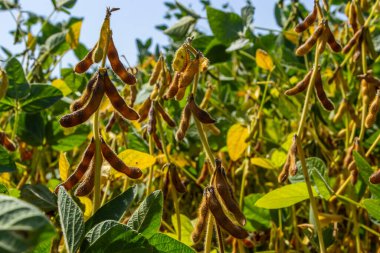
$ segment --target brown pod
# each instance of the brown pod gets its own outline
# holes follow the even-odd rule
[[[152,136],[157,148],[162,151],[163,151],[163,147],[159,137],[158,136],[156,132],[154,132],[153,131]]]
[[[183,140],[189,127],[190,123],[191,115],[191,111],[189,105],[189,103],[187,103],[182,112],[181,119],[179,126],[179,127],[176,133],[176,137],[177,141],[179,141]]]
[[[187,191],[186,187],[181,180],[178,174],[177,169],[175,165],[171,163],[168,169],[170,173],[171,182],[174,186],[177,192],[181,193],[185,193]]]
[[[199,107],[198,106],[195,102],[193,94],[190,94],[188,98],[188,104],[190,109],[192,113],[198,120],[204,124],[212,124],[216,122],[214,119],[212,119],[210,115],[204,110]]]
[[[345,54],[347,54],[351,49],[359,40],[363,32],[363,28],[360,28],[349,41],[345,47],[343,48],[342,52]]]
[[[293,142],[291,146],[288,154],[289,158],[289,172],[291,176],[295,176],[297,173],[296,159],[297,151],[297,147],[296,136],[293,137]]]
[[[348,101],[345,99],[343,99],[340,104],[336,113],[334,116],[333,121],[335,123],[342,117],[344,113],[347,109],[347,107]]]
[[[9,151],[13,152],[14,151],[16,150],[16,146],[14,142],[8,138],[6,134],[4,132],[0,132],[0,145],[1,145]]]
[[[147,130],[148,134],[151,134],[156,132],[156,116],[154,103],[152,100],[152,105],[150,107],[149,114],[149,118]]]
[[[330,99],[327,96],[324,90],[321,76],[320,71],[320,69],[318,69],[316,74],[315,87],[316,94],[319,101],[324,109],[328,111],[334,110],[334,105]]]
[[[295,31],[298,33],[300,33],[304,31],[314,23],[317,17],[318,11],[316,4],[314,4],[314,8],[313,9],[304,20],[295,27]]]
[[[94,186],[95,170],[95,163],[93,158],[92,161],[89,167],[89,168],[84,175],[81,182],[78,186],[75,191],[75,195],[78,196],[85,196],[91,193],[92,190]]]
[[[354,170],[353,170],[350,172],[351,176],[351,184],[354,185],[355,185],[358,179],[358,170],[356,169]]]
[[[376,78],[371,74],[373,73],[368,72],[365,74],[358,75],[358,78],[363,80],[363,79],[367,82],[371,84],[372,84],[378,88],[380,88],[380,80]]]
[[[116,121],[116,114],[117,113],[113,112],[111,117],[108,122],[105,128],[106,132],[112,131],[111,130]]]
[[[165,176],[162,189],[163,195],[164,196],[164,200],[166,200],[169,189],[170,180],[170,176],[168,170],[165,174]]]
[[[135,75],[132,74],[125,68],[120,59],[116,48],[113,41],[112,34],[111,32],[109,40],[109,44],[107,54],[109,60],[112,68],[113,70],[119,77],[124,83],[131,85],[135,84],[137,81]]]
[[[91,96],[94,86],[97,81],[98,75],[96,72],[91,78],[87,84],[85,89],[82,94],[81,97],[76,100],[71,104],[70,109],[72,112],[76,111],[84,106],[88,101]]]
[[[199,72],[199,63],[201,55],[198,53],[197,57],[189,63],[183,73],[182,78],[180,78],[179,83],[179,87],[181,88],[189,86],[193,80],[195,75]]]
[[[226,215],[223,210],[221,205],[216,197],[214,187],[210,186],[205,189],[206,195],[207,205],[209,209],[215,218],[216,221],[218,225],[231,235],[236,238],[241,239],[248,237],[248,233],[246,230],[239,226],[233,223]]]
[[[100,140],[101,142],[101,149],[103,156],[109,163],[114,169],[124,174],[133,179],[136,179],[142,176],[142,172],[139,168],[133,167],[129,167],[119,158],[118,157],[105,142],[101,136]]]
[[[139,107],[138,113],[140,116],[139,120],[137,121],[140,122],[141,122],[145,120],[148,116],[149,112],[152,102],[149,96],[144,102],[140,108]]]
[[[132,107],[133,107],[137,97],[137,88],[134,84],[133,86],[130,86],[130,102],[129,106]]]
[[[349,165],[353,159],[353,152],[355,145],[353,144],[347,149],[345,157],[343,161],[343,167],[347,168],[347,170]]]
[[[369,178],[370,183],[375,184],[380,184],[380,170],[378,170],[372,174]]]
[[[326,36],[327,42],[332,50],[335,52],[340,52],[342,49],[341,45],[336,41],[334,36],[328,25],[329,24],[326,24],[325,29]]]
[[[324,27],[323,23],[320,23],[317,28],[314,32],[296,51],[296,55],[301,56],[302,56],[308,53],[313,47],[314,46],[318,39],[322,34],[323,33]]]
[[[90,143],[87,147],[82,157],[82,159],[78,165],[76,169],[66,180],[66,181],[57,186],[55,190],[56,194],[58,192],[59,186],[63,186],[66,190],[69,190],[73,188],[80,180],[88,169],[95,152],[95,143],[93,138],[92,138]]]
[[[161,55],[158,60],[154,68],[150,78],[149,80],[149,84],[151,85],[155,85],[156,84],[161,72],[163,68],[164,62],[163,56]]]
[[[207,179],[207,176],[209,172],[209,167],[208,162],[204,162],[204,164],[201,170],[201,172],[199,176],[196,181],[197,184],[200,185]]]
[[[304,91],[308,86],[310,82],[311,75],[312,75],[313,70],[312,68],[300,82],[299,82],[293,87],[285,91],[285,95],[292,96]]]
[[[282,170],[278,176],[278,182],[280,183],[284,183],[288,177],[289,175],[290,161],[289,156],[288,156]]]
[[[131,120],[135,120],[139,119],[139,114],[134,110],[128,106],[123,98],[121,97],[116,88],[110,79],[107,73],[105,76],[105,92],[111,103],[116,110],[126,119]]]
[[[376,119],[377,114],[379,110],[380,104],[380,90],[377,90],[376,95],[370,106],[368,114],[366,118],[365,123],[366,128],[370,128],[374,123]]]
[[[246,224],[246,219],[244,215],[241,211],[233,195],[232,189],[227,180],[224,169],[220,166],[216,166],[215,172],[215,176],[214,187],[216,188],[219,195],[223,201],[226,207],[234,216],[239,223],[243,226]],[[218,164],[218,162],[215,163]]]
[[[196,243],[202,238],[202,235],[205,230],[205,229],[207,222],[209,210],[207,204],[206,196],[204,195],[206,194],[205,192],[199,207],[198,210],[197,222],[191,235],[192,239],[193,242]]]
[[[177,93],[179,89],[179,81],[182,75],[180,72],[175,72],[174,77],[164,97],[166,99],[172,99]]]
[[[352,1],[350,5],[349,16],[349,23],[353,29],[355,33],[358,30],[357,15],[356,7],[354,1]]]
[[[168,114],[165,110],[160,104],[158,101],[155,105],[156,107],[156,108],[166,123],[171,127],[175,127],[176,125],[176,123],[174,121]]]
[[[97,80],[94,86],[91,97],[86,105],[78,110],[64,116],[60,119],[60,124],[64,127],[72,127],[80,124],[88,120],[94,112],[98,109],[103,97],[104,93],[104,76],[98,72],[98,75]]]
[[[93,55],[95,48],[96,50],[97,44],[95,44],[95,45],[87,54],[80,62],[75,65],[74,70],[75,72],[80,74],[85,72],[90,68],[93,63],[92,55]]]
[[[182,100],[184,96],[186,91],[186,87],[181,87],[183,88],[179,88],[176,95],[175,94],[175,99],[178,101]]]

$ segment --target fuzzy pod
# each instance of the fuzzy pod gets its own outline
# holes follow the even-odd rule
[[[102,137],[100,138],[101,144],[101,149],[103,156],[109,163],[114,169],[124,174],[133,179],[136,179],[141,177],[142,176],[142,172],[139,168],[127,166],[112,150],[106,143]]]
[[[134,75],[127,70],[122,63],[119,57],[119,55],[113,41],[112,34],[110,32],[108,51],[107,50],[107,55],[111,65],[112,70],[114,71],[123,82],[129,85],[134,85],[137,81],[135,75]]]
[[[187,45],[182,45],[182,46],[178,48],[174,56],[172,64],[172,69],[177,72],[183,72],[186,68],[190,61],[190,54],[187,49],[186,46]]]
[[[179,88],[176,95],[175,96],[175,100],[179,101],[182,100],[184,96],[186,91],[186,87],[183,87]]]
[[[380,184],[380,170],[378,170],[372,174],[369,178],[370,183],[375,184]]]
[[[247,237],[248,237],[248,233],[246,230],[239,226],[233,223],[227,216],[224,212],[222,207],[220,203],[215,194],[215,192],[214,187],[210,186],[205,189],[206,195],[207,205],[209,209],[213,215],[215,219],[217,224],[221,227],[227,232],[234,237],[238,239],[243,239]]]
[[[154,103],[152,100],[152,106],[151,104],[148,116],[148,125],[147,130],[148,134],[156,133],[156,115]]]
[[[138,113],[140,116],[140,120],[139,118],[138,122],[141,122],[145,120],[148,116],[152,103],[151,99],[150,98],[149,96],[144,102],[140,108],[139,108]]]
[[[177,141],[179,141],[183,140],[185,136],[190,124],[191,114],[191,110],[189,106],[189,103],[187,103],[182,112],[181,118],[180,122],[179,127],[176,133],[176,137]]]
[[[151,134],[156,145],[157,149],[161,150],[162,151],[163,151],[163,147],[160,139],[156,132],[154,132]]]
[[[312,75],[313,70],[312,68],[300,82],[299,82],[293,87],[285,91],[285,95],[290,96],[295,95],[299,93],[304,91],[308,86],[310,82],[311,75]]]
[[[224,169],[220,166],[216,166],[215,172],[215,176],[214,187],[217,191],[223,202],[225,206],[233,215],[239,223],[243,226],[246,224],[246,219],[244,215],[241,211],[234,197],[232,189],[229,183],[228,183],[226,175]]]
[[[357,77],[362,80],[364,79],[367,82],[377,87],[378,88],[380,88],[380,80],[374,77],[372,73],[371,72],[367,72],[367,73],[359,75]]]
[[[165,110],[160,104],[158,101],[155,105],[155,106],[157,110],[160,114],[165,122],[171,127],[175,127],[176,125],[176,123],[174,121]]]
[[[94,156],[95,150],[95,143],[94,138],[92,138],[90,143],[87,147],[84,153],[80,162],[75,170],[66,180],[66,181],[57,186],[55,190],[56,194],[58,192],[59,186],[63,186],[66,190],[69,190],[73,188],[80,180],[88,169],[92,160]]]
[[[294,30],[298,33],[300,33],[304,31],[308,28],[316,21],[318,12],[317,6],[315,3],[312,11],[311,11],[303,21],[298,24],[297,25]]]
[[[370,106],[368,113],[368,114],[365,120],[365,124],[366,128],[371,128],[374,123],[376,119],[376,117],[380,108],[380,90],[377,90],[376,95]]]
[[[353,46],[356,45],[363,33],[363,28],[360,28],[349,41],[346,45],[342,50],[343,53],[346,54],[350,51]]]
[[[179,83],[179,87],[181,88],[189,86],[193,80],[195,76],[199,71],[200,54],[198,54],[196,58],[189,63],[186,68],[183,72],[182,78],[180,78]]]
[[[213,119],[211,117],[207,112],[199,107],[195,102],[193,94],[190,94],[188,100],[188,104],[191,111],[194,116],[195,117],[201,122],[204,124],[214,124],[216,121]]]
[[[9,83],[8,77],[6,73],[3,69],[0,69],[0,100],[5,97],[6,94],[8,89]]]
[[[164,198],[164,202],[167,199],[168,191],[169,193],[170,177],[168,170],[165,174],[164,182],[163,183],[162,190]],[[164,166],[166,166],[165,164]]]
[[[206,196],[204,195],[207,193],[204,193],[202,200],[199,207],[198,206],[198,211],[197,222],[191,235],[193,243],[194,242],[195,243],[199,242],[202,237],[202,235],[205,230],[206,225],[207,223],[209,211],[207,204]]]
[[[287,179],[289,175],[290,161],[288,156],[282,170],[278,176],[278,183],[284,183]]]
[[[97,46],[97,44],[95,44],[95,45],[87,54],[80,62],[76,64],[74,68],[74,72],[78,73],[79,74],[86,72],[91,66],[94,63],[92,57],[94,51]]]
[[[348,17],[349,23],[353,29],[355,33],[358,29],[357,17],[357,13],[355,3],[353,0],[350,5],[349,13]]]
[[[88,101],[91,96],[92,92],[93,92],[94,86],[97,81],[98,75],[98,73],[95,73],[91,78],[87,84],[85,89],[82,94],[81,97],[74,101],[70,106],[71,113],[78,110],[84,106]]]
[[[163,56],[160,56],[154,68],[153,67],[153,71],[149,80],[149,84],[151,85],[155,85],[157,82],[164,65],[164,60]]]
[[[293,141],[288,153],[289,161],[289,173],[291,176],[295,176],[297,173],[296,159],[297,151],[297,140],[295,135],[293,138]]]
[[[326,22],[325,30],[327,42],[332,50],[335,52],[340,52],[342,49],[341,45],[336,41],[334,35],[329,27],[327,23]]]
[[[175,165],[171,163],[169,166],[168,170],[169,170],[171,182],[174,186],[177,192],[182,193],[188,192],[187,191],[186,186],[184,185],[179,176],[178,173],[177,169]]]
[[[197,184],[200,185],[206,180],[209,172],[209,166],[207,160],[206,163],[205,161],[201,170],[201,172],[199,176],[196,181]]]
[[[78,110],[64,116],[60,119],[60,122],[61,126],[66,127],[73,127],[83,123],[89,119],[93,113],[97,112],[96,111],[99,107],[101,102],[104,95],[104,75],[98,72],[97,76],[98,75],[96,83],[94,85],[91,97],[86,105]]]
[[[139,119],[139,114],[134,110],[128,106],[123,98],[121,97],[116,88],[110,79],[108,75],[109,74],[105,74],[105,83],[104,81],[105,87],[105,92],[110,101],[114,108],[118,111],[120,115],[126,119],[131,120],[135,120]]]
[[[0,145],[1,145],[6,149],[11,152],[14,152],[16,150],[16,146],[14,142],[8,138],[6,134],[4,133],[6,132],[0,132]]]
[[[130,86],[130,102],[129,106],[132,107],[133,107],[137,97],[137,91],[138,93],[136,85],[132,85],[134,86]]]
[[[301,56],[302,56],[308,53],[313,47],[316,43],[319,38],[322,34],[324,29],[324,27],[323,23],[320,23],[317,28],[311,36],[296,50],[296,55]]]
[[[345,99],[343,99],[340,104],[337,110],[337,111],[334,116],[333,121],[335,123],[339,121],[337,120],[340,120],[344,113],[345,111],[346,113],[348,101]]]
[[[320,103],[325,110],[329,111],[334,110],[334,105],[330,99],[327,96],[324,90],[321,76],[320,71],[320,69],[318,69],[316,75],[315,86],[314,86],[317,97]]]
[[[174,98],[177,93],[179,89],[179,81],[182,75],[180,72],[175,72],[174,77],[169,87],[169,88],[164,96],[165,99],[170,99]]]
[[[78,186],[75,191],[75,195],[78,196],[85,196],[89,194],[90,194],[94,187],[95,171],[95,164],[94,160],[96,160],[93,158],[89,167],[89,168],[84,175],[82,179],[82,180]]]
[[[97,45],[94,52],[92,56],[93,61],[96,63],[100,62],[102,60],[104,53],[105,47],[106,49],[107,40],[110,29],[110,15],[111,13],[108,8],[107,11],[106,16],[104,20],[101,28],[99,37]]]
[[[355,185],[358,179],[358,170],[356,169],[354,170],[353,170],[350,172],[351,176],[351,184],[354,185]]]

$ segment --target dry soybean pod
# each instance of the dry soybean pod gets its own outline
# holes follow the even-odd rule
[[[343,115],[346,110],[347,110],[347,106],[348,102],[347,99],[343,99],[340,104],[336,113],[334,116],[333,121],[334,123],[338,122]]]
[[[334,105],[331,101],[327,96],[324,90],[321,76],[320,71],[320,69],[317,70],[317,71],[315,83],[315,89],[317,97],[323,108],[328,111],[334,110]]]
[[[179,89],[179,81],[182,75],[180,72],[175,72],[174,77],[164,97],[166,99],[172,99],[177,93]]]
[[[182,45],[176,52],[173,59],[172,65],[172,69],[177,72],[181,72],[185,70],[190,61],[190,54],[187,49],[186,46],[187,45]]]
[[[78,196],[85,196],[91,193],[92,190],[94,186],[95,170],[95,163],[93,158],[89,167],[89,168],[84,175],[81,182],[78,186],[75,191],[75,195]]]
[[[289,158],[289,172],[291,176],[295,176],[297,172],[296,160],[297,150],[296,136],[293,137],[293,142],[291,146],[288,154]]]
[[[341,45],[336,41],[334,35],[326,22],[325,30],[327,42],[332,50],[335,52],[340,52],[342,49]]]
[[[215,218],[216,221],[218,225],[231,235],[236,238],[241,239],[248,237],[248,233],[246,230],[235,224],[227,217],[223,210],[221,205],[216,197],[214,187],[210,186],[205,189],[206,193],[207,206]]]
[[[4,132],[0,132],[0,145],[1,145],[9,151],[13,152],[14,151],[16,150],[16,146],[14,142],[8,138],[6,134]]]
[[[298,33],[300,33],[304,31],[312,25],[315,21],[317,17],[318,11],[317,5],[315,3],[312,12],[310,12],[304,20],[295,27],[295,31]]]
[[[104,93],[104,75],[98,72],[98,76],[92,92],[92,95],[87,104],[83,107],[78,110],[64,116],[60,119],[60,124],[64,127],[72,127],[80,124],[88,120],[94,112],[98,109],[103,97]]]
[[[163,56],[161,55],[158,60],[153,70],[153,71],[149,80],[149,84],[152,85],[156,84],[157,81],[163,68],[164,62]]]
[[[300,82],[299,82],[293,87],[285,91],[285,95],[286,95],[290,96],[295,95],[301,92],[302,92],[308,87],[313,70],[312,68]]]
[[[342,49],[342,52],[345,54],[347,54],[356,43],[357,45],[357,43],[363,32],[363,28],[360,28],[349,41],[346,46]]]
[[[154,133],[153,131],[152,136],[157,148],[162,151],[163,151],[163,147],[159,137],[155,131]]]
[[[59,186],[63,186],[66,190],[69,190],[73,188],[79,181],[83,176],[89,167],[95,152],[95,145],[94,138],[92,138],[90,143],[87,147],[83,155],[81,160],[76,169],[67,179],[67,180],[56,187],[55,191],[57,194],[59,187]]]
[[[207,204],[206,196],[204,195],[207,193],[204,193],[202,200],[198,209],[198,211],[197,222],[191,235],[192,239],[193,242],[196,243],[200,240],[205,229],[207,222],[209,210]]]
[[[179,127],[176,133],[176,137],[177,141],[183,140],[189,127],[190,123],[191,115],[191,111],[189,105],[189,103],[187,103],[182,112],[181,119],[179,126]]]
[[[149,118],[147,130],[148,134],[151,134],[156,132],[156,115],[154,103],[156,102],[152,101],[152,105],[150,106],[149,115],[148,119]]]
[[[133,167],[129,167],[119,158],[118,157],[105,142],[103,138],[102,137],[100,138],[101,142],[101,149],[103,156],[109,163],[114,169],[124,174],[133,179],[136,179],[142,176],[142,172],[139,168]]]
[[[186,187],[181,180],[178,174],[177,169],[175,165],[171,163],[169,166],[170,175],[171,181],[175,188],[177,192],[181,193],[185,193],[187,191]]]
[[[107,56],[110,62],[111,66],[113,70],[119,77],[124,83],[131,85],[135,84],[137,80],[136,79],[135,75],[134,75],[127,71],[127,70],[122,63],[120,59],[112,37],[112,32],[110,32],[109,39],[109,44],[107,54]]]
[[[196,181],[197,184],[200,185],[207,179],[207,177],[209,170],[209,166],[207,161],[205,161],[200,174]]]
[[[375,184],[380,184],[380,170],[378,170],[372,174],[369,178],[370,183]]]
[[[94,62],[97,63],[101,61],[103,57],[105,48],[106,47],[108,34],[110,30],[110,18],[111,12],[109,8],[107,8],[106,13],[106,15],[101,28],[99,37],[97,45],[92,57]]]
[[[210,115],[204,110],[198,107],[198,106],[195,102],[193,94],[190,94],[188,100],[189,98],[189,107],[192,113],[198,120],[204,124],[212,124],[216,122],[214,119],[212,119]]]
[[[377,114],[380,108],[380,90],[377,90],[376,95],[370,106],[367,117],[366,116],[365,124],[366,128],[371,128],[374,123],[376,119]]]
[[[98,77],[98,73],[95,73],[91,78],[87,84],[85,89],[82,94],[81,97],[76,100],[71,104],[70,109],[72,112],[76,111],[84,106],[88,101],[91,96],[93,89]]]
[[[6,72],[2,69],[0,69],[0,100],[5,97],[6,94],[8,89],[9,83],[9,82]]]
[[[289,176],[290,160],[288,156],[282,170],[278,176],[278,182],[280,183],[284,183],[288,177]]]
[[[201,55],[201,53],[198,53],[195,59],[191,61],[190,62],[187,66],[183,73],[182,77],[179,82],[179,88],[186,87],[191,84],[191,83],[193,80],[195,75],[199,70],[199,63]]]
[[[356,6],[355,5],[355,1],[353,1],[355,0],[351,1],[350,6],[349,15],[348,19],[349,17],[349,23],[353,29],[355,33],[358,29],[357,16]]]
[[[155,105],[156,107],[156,108],[166,123],[171,127],[175,127],[176,125],[176,123],[174,121],[165,110],[160,104],[158,101]]]
[[[152,100],[151,102],[151,100],[149,96],[144,102],[140,108],[139,107],[138,113],[140,116],[139,120],[137,121],[140,122],[141,122],[145,120],[148,116],[151,105]]]
[[[233,195],[232,189],[231,188],[227,180],[224,169],[220,166],[217,165],[216,168],[215,173],[215,177],[214,186],[216,189],[219,195],[223,201],[225,206],[234,216],[239,223],[243,226],[244,226],[246,222],[246,219],[244,215],[241,211]],[[218,162],[215,163],[218,164]]]
[[[105,81],[104,85],[106,94],[114,108],[126,119],[131,120],[135,120],[139,119],[139,116],[137,112],[128,106],[122,97],[121,97],[116,88],[110,79],[107,73],[105,75]]]
[[[131,87],[130,85],[130,102],[129,106],[132,107],[133,107],[137,97],[137,89],[136,85],[132,85]]]
[[[74,68],[74,72],[81,74],[82,73],[86,72],[91,66],[94,63],[92,57],[94,51],[97,46],[97,43],[87,54],[80,62],[76,64]]]
[[[324,28],[323,22],[322,22],[318,25],[317,29],[314,32],[296,51],[296,55],[301,56],[302,56],[308,53],[313,47],[316,43],[319,37],[322,35]]]
[[[111,130],[116,121],[116,112],[113,112],[110,119],[109,120],[105,128],[106,132],[112,131]]]
[[[182,100],[184,96],[186,91],[186,87],[180,87],[178,90],[176,96],[175,94],[175,99],[178,101]]]

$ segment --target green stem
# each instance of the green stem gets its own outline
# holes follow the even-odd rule
[[[208,217],[206,231],[205,243],[204,250],[205,253],[210,253],[211,249],[212,235],[213,230],[214,218],[210,212],[208,215]]]
[[[93,213],[94,213],[99,209],[100,205],[100,194],[101,196],[100,190],[101,184],[100,180],[101,178],[101,174],[102,156],[100,146],[99,123],[99,108],[95,113],[93,121],[93,132],[95,143],[95,158],[94,156],[95,161],[95,165],[94,194],[94,204]]]
[[[17,98],[16,100],[15,115],[15,119],[12,132],[11,136],[11,140],[13,140],[14,141],[17,131],[19,120],[19,102]]]
[[[244,194],[245,186],[244,182],[245,182],[247,177],[249,165],[249,158],[245,159],[244,162],[243,167],[244,165],[242,178],[240,192],[239,202],[239,206],[242,210],[243,206]]]
[[[368,157],[379,142],[380,140],[380,134],[379,134],[376,139],[372,144],[366,153],[365,156]]]
[[[224,253],[225,252],[224,249],[223,237],[219,226],[218,224],[215,224],[215,228],[216,230],[217,236],[219,247],[220,253]]]
[[[153,179],[153,175],[154,165],[151,165],[149,168],[148,184],[147,187],[147,197],[151,192],[152,183]],[[153,155],[154,151],[152,136],[153,135],[149,135],[149,153],[151,155]]]

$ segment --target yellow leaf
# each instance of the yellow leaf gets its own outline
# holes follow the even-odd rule
[[[69,171],[70,165],[68,161],[65,153],[61,152],[60,154],[59,161],[59,173],[62,181],[65,181],[67,179]]]
[[[232,160],[234,161],[238,160],[245,150],[246,149],[248,144],[244,141],[248,136],[248,129],[242,125],[240,124],[235,124],[228,130],[227,137],[227,146],[228,152]]]
[[[126,149],[117,156],[128,166],[139,167],[137,168],[143,169],[147,168],[153,165],[156,161],[155,157],[149,154],[135,150],[131,149]]]
[[[84,219],[86,220],[90,217],[91,217],[93,209],[93,207],[92,200],[90,198],[86,197],[78,197],[81,203],[83,204],[85,208],[84,215]]]
[[[52,86],[56,87],[58,89],[62,92],[63,96],[65,96],[69,95],[72,91],[68,85],[61,79],[56,79],[52,81]]]
[[[291,42],[296,45],[298,44],[299,37],[298,33],[297,33],[292,29],[293,30],[284,31],[283,34],[285,38]]]
[[[256,52],[256,62],[259,67],[264,69],[267,70],[272,70],[273,68],[273,62],[269,54],[265,51],[261,49],[258,49]]]
[[[82,21],[78,21],[71,25],[67,34],[66,35],[66,41],[70,46],[73,49],[77,48],[77,47],[79,44],[79,40],[82,23]]]
[[[270,160],[269,160],[265,158],[255,157],[251,159],[251,163],[254,165],[267,169],[275,169],[275,167]]]
[[[32,50],[34,50],[36,43],[36,39],[29,31],[27,41],[27,47]]]

